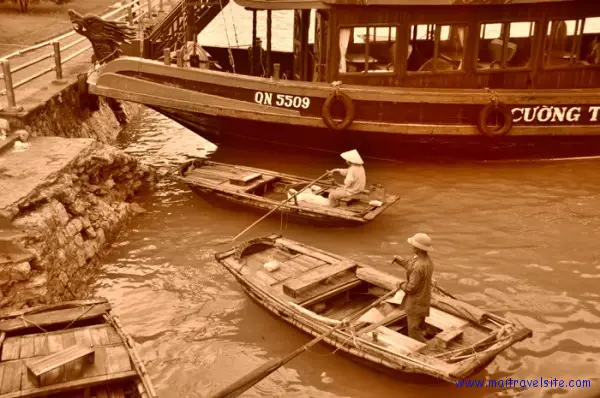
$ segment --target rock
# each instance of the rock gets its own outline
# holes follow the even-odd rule
[[[29,132],[23,129],[19,129],[21,130],[17,130],[14,134],[18,136],[20,140],[20,141],[25,142],[28,140],[29,136]]]
[[[78,218],[74,219],[73,218],[72,222],[74,225],[78,233],[79,232],[83,229],[83,222]]]
[[[97,237],[96,231],[95,231],[93,227],[89,227],[84,230],[84,232],[85,234],[88,239],[92,239],[96,237]]]
[[[21,281],[28,280],[30,276],[31,268],[29,262],[24,262],[13,265],[10,270],[10,274],[11,280],[16,281]]]
[[[115,186],[115,183],[113,179],[111,178],[108,178],[104,184],[105,187],[110,190],[112,188]]]
[[[90,259],[94,257],[96,253],[97,248],[95,242],[91,241],[86,241],[84,245],[85,259]]]
[[[56,251],[56,261],[60,264],[62,265],[66,263],[67,261],[67,257],[64,249],[61,248]],[[61,246],[63,246],[62,244]]]
[[[69,278],[67,274],[63,271],[61,271],[58,277],[58,278],[62,284],[63,285],[67,285],[69,281]]]
[[[61,225],[66,225],[69,221],[69,216],[66,209],[65,208],[61,203],[57,201],[53,201],[53,205],[54,213],[56,214],[57,218]]]
[[[74,243],[80,248],[84,245],[84,241],[82,235],[78,233],[74,237]],[[76,250],[79,251],[79,249]]]
[[[145,213],[148,211],[145,209],[137,203],[131,203],[130,205],[130,209],[134,214],[138,214]]]
[[[83,225],[83,229],[84,228],[86,229],[91,227],[91,223],[88,217],[85,216],[81,218],[81,221]]]
[[[65,229],[67,236],[71,237],[78,233],[78,232],[76,228],[72,222],[70,222],[66,227]]]

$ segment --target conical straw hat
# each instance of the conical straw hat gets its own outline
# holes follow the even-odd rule
[[[364,163],[362,159],[357,150],[354,149],[343,153],[342,152],[341,157],[351,163],[362,165]]]

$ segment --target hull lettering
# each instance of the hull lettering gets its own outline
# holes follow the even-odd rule
[[[518,107],[511,108],[513,119],[513,123],[524,124],[568,124],[581,123],[585,124],[590,123],[598,123],[600,115],[600,106],[579,106],[569,105],[565,106],[537,105],[536,106]]]
[[[280,107],[300,109],[308,109],[310,106],[310,102],[311,102],[309,97],[290,95],[269,93],[265,92],[257,91],[254,95],[254,102],[263,105],[274,105]]]

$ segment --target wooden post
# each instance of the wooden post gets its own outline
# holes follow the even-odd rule
[[[16,108],[16,103],[15,96],[12,79],[12,76],[10,68],[10,62],[6,59],[1,60],[3,72],[7,98],[9,111]]]
[[[165,48],[163,51],[164,57],[164,64],[167,65],[171,65],[170,53],[170,49],[169,48]]]
[[[163,4],[163,0],[159,0],[159,11],[157,12],[161,13],[164,13]]]
[[[139,32],[140,48],[140,58],[143,58],[144,56],[144,32],[142,20],[143,16],[143,14],[140,14],[140,18],[138,21]]]
[[[267,51],[266,58],[267,56],[266,63],[267,63],[266,68],[266,77],[270,77],[272,74],[272,61],[271,57],[272,45],[272,10],[268,9],[267,12]]]
[[[60,50],[60,45],[59,41],[54,41],[53,44],[54,56],[55,64],[56,78],[55,83],[63,83],[65,82],[63,78],[62,67],[61,55]]]
[[[197,41],[194,37],[194,10],[193,5],[186,0],[184,3],[185,8],[186,24],[186,41],[193,41],[194,43]]]
[[[183,55],[183,51],[184,50],[180,49],[176,51],[177,55],[177,66],[179,67],[183,67],[184,65]]]
[[[151,19],[152,15],[152,2],[151,0],[147,0],[147,8],[148,18]]]
[[[257,12],[254,8],[252,11],[253,15],[253,21],[251,50],[252,58],[251,56],[250,69],[250,75],[254,76],[256,71],[255,70],[257,51],[256,44],[255,46],[257,35]]]
[[[279,80],[280,78],[280,65],[279,63],[275,63],[273,66],[273,79],[275,80]]]

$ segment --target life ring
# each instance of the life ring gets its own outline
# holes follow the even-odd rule
[[[326,125],[330,128],[336,130],[342,130],[348,127],[352,124],[355,114],[355,107],[350,97],[345,93],[337,91],[331,94],[326,100],[322,108],[322,117]],[[341,100],[345,110],[345,117],[341,122],[337,122],[332,118],[331,111],[334,102],[340,100]]]
[[[491,137],[497,137],[504,136],[511,130],[513,123],[513,118],[512,113],[509,107],[502,103],[496,103],[491,102],[484,107],[479,114],[478,123],[478,128],[482,134]],[[499,126],[495,127],[489,126],[486,121],[493,112],[498,112],[503,120]]]

